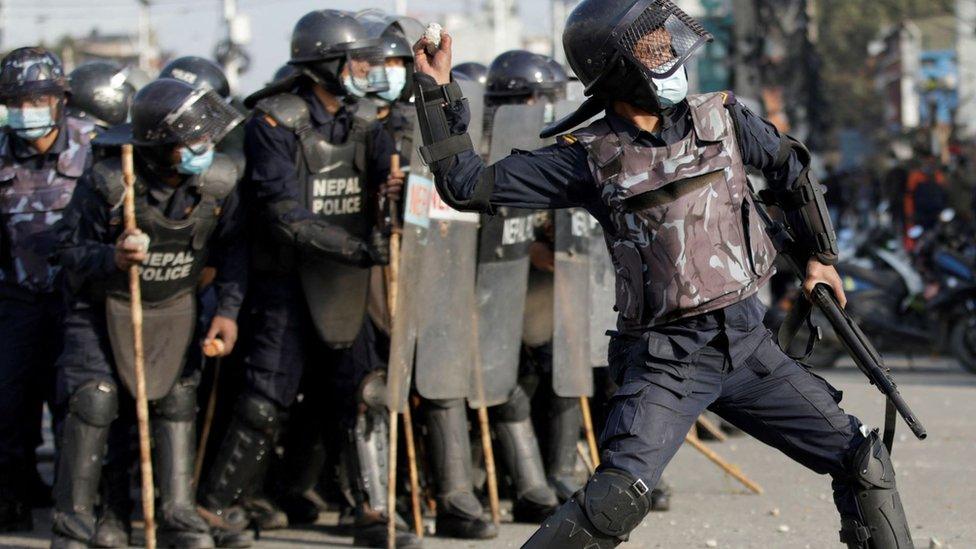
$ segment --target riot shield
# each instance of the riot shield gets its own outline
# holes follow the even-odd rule
[[[541,104],[533,105],[501,105],[495,111],[492,125],[490,149],[488,163],[494,163],[510,155],[514,149],[527,150],[533,150],[544,147],[549,143],[537,136],[545,124],[546,105]]]
[[[406,187],[403,224],[401,229],[397,294],[392,322],[390,350],[388,365],[387,400],[389,408],[402,412],[406,406],[410,387],[415,355],[421,306],[419,288],[428,239],[430,200],[435,191],[432,175],[416,151],[411,151]],[[412,142],[416,145],[422,143],[419,127],[414,123],[414,136]]]
[[[416,387],[421,396],[430,399],[454,399],[467,397],[470,371],[474,362],[477,331],[475,329],[475,279],[478,214],[455,211],[443,202],[436,191],[429,193],[430,203],[426,244],[422,257],[417,290],[417,332],[414,371]],[[472,114],[469,132],[477,150],[480,140],[484,90],[478,82],[459,82]]]
[[[196,323],[196,302],[193,292],[186,292],[160,303],[143,302],[143,333],[147,397],[150,402],[167,396],[183,371],[189,346],[192,341]],[[107,297],[105,310],[108,333],[117,372],[124,385],[135,395],[136,382],[132,319],[130,301],[124,298]]]
[[[522,320],[524,312],[529,269],[528,250],[534,235],[531,211],[501,208],[495,216],[482,216],[478,244],[477,292],[479,369],[472,369],[468,402],[471,408],[497,405],[507,401],[517,382],[519,359],[522,337]],[[504,105],[495,110],[494,114],[489,151],[489,162],[494,163],[509,155],[513,149],[534,150],[546,144],[537,136],[543,124],[545,107],[541,105]]]
[[[608,355],[609,337],[606,332],[616,327],[615,298],[615,273],[606,244],[602,228],[596,220],[591,217],[591,229],[589,254],[590,274],[589,302],[590,306],[590,334],[591,366],[596,367],[608,366]]]
[[[565,397],[591,396],[593,388],[590,340],[590,304],[589,300],[590,264],[589,252],[591,243],[590,216],[586,211],[579,209],[555,211],[555,266],[553,295],[554,307],[553,346],[553,390],[558,396]]]

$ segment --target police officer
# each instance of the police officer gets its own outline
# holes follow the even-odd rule
[[[388,244],[376,226],[378,197],[397,192],[402,182],[390,175],[390,159],[395,150],[391,138],[372,120],[365,101],[356,100],[386,88],[379,40],[371,39],[352,15],[333,10],[319,10],[301,17],[293,31],[290,63],[300,70],[295,76],[274,83],[245,101],[256,109],[246,127],[247,203],[252,251],[252,281],[246,320],[251,337],[245,350],[246,387],[237,404],[231,424],[202,491],[202,502],[207,514],[222,521],[226,532],[239,532],[247,522],[236,517],[235,505],[244,489],[260,480],[262,467],[285,419],[285,412],[295,401],[306,364],[319,369],[336,363],[358,337],[364,322],[370,267],[388,262]],[[356,545],[386,546],[385,502],[363,497],[357,503]],[[317,400],[321,409],[328,410],[323,387],[317,387],[302,401]],[[406,532],[399,532],[396,541],[399,546],[416,546],[417,538]],[[324,428],[325,420],[320,414],[318,429]],[[345,419],[355,419],[354,406]],[[355,429],[353,421],[344,426]]]
[[[159,545],[166,547],[214,547],[208,526],[196,512],[191,485],[195,443],[194,424],[199,367],[185,362],[187,349],[194,344],[195,292],[202,269],[209,264],[217,268],[220,306],[204,341],[223,340],[225,354],[232,350],[237,336],[236,318],[244,292],[246,251],[240,240],[241,219],[236,194],[237,173],[231,160],[213,152],[214,145],[242,119],[215,94],[171,79],[160,79],[141,89],[132,102],[132,122],[100,135],[98,144],[108,146],[129,142],[135,146],[135,201],[139,230],[121,230],[122,198],[126,191],[119,156],[101,159],[82,177],[60,228],[60,261],[68,276],[71,292],[66,320],[65,347],[58,361],[58,403],[68,412],[61,431],[55,490],[54,547],[85,547],[92,539],[95,520],[93,509],[109,427],[128,398],[120,398],[120,381],[132,391],[134,382],[127,272],[132,265],[140,265],[146,354],[154,362],[146,381],[151,408],[159,503],[157,510]]]
[[[835,270],[836,240],[819,186],[811,179],[807,150],[740,105],[730,93],[688,96],[684,64],[711,35],[669,0],[584,0],[569,17],[564,37],[569,61],[591,97],[579,111],[549,130],[548,135],[571,129],[603,111],[604,117],[539,151],[514,155],[488,167],[472,152],[463,132],[464,104],[450,80],[451,38],[445,34],[438,49],[422,40],[417,46],[418,110],[429,155],[442,197],[455,208],[486,211],[512,204],[547,208],[584,207],[602,224],[617,276],[618,331],[611,340],[609,362],[618,388],[601,442],[603,464],[578,494],[558,509],[525,545],[529,547],[612,547],[625,540],[649,510],[649,492],[700,413],[707,408],[814,471],[833,476],[834,499],[841,517],[841,540],[852,548],[912,547],[911,536],[896,488],[890,457],[879,435],[839,408],[840,393],[784,354],[761,323],[764,309],[755,294],[768,279],[775,253],[754,208],[745,173],[746,165],[764,172],[791,226],[808,248],[806,290],[827,283],[843,303],[843,288]]]
[[[134,86],[129,82],[127,72],[116,63],[103,61],[94,61],[79,66],[69,74],[70,94],[67,101],[69,115],[90,121],[101,129],[106,129],[127,122],[131,101],[136,91]]]
[[[31,530],[31,505],[50,504],[50,489],[41,482],[36,467],[35,449],[40,443],[42,402],[52,400],[55,361],[60,350],[63,312],[59,269],[50,263],[56,241],[54,227],[63,214],[80,175],[90,162],[91,123],[66,115],[67,85],[59,59],[43,48],[20,48],[9,53],[0,65],[0,100],[9,110],[9,124],[0,138],[0,328],[0,456],[0,531]]]

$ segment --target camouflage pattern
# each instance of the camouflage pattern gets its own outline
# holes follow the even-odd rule
[[[650,327],[726,307],[756,293],[771,274],[775,251],[754,211],[731,117],[724,105],[729,95],[721,93],[688,97],[695,129],[684,140],[669,147],[643,147],[622,142],[603,119],[563,139],[578,140],[588,149],[590,163],[604,202],[609,206],[614,232],[606,237],[616,273],[616,301],[619,331],[633,335]]]
[[[54,291],[59,267],[48,263],[56,244],[54,227],[62,216],[62,212],[69,202],[77,181],[88,165],[91,153],[90,143],[94,129],[93,123],[69,117],[62,128],[68,132],[68,146],[58,157],[56,163],[47,163],[41,167],[19,163],[13,154],[10,134],[0,137],[0,217],[3,234],[0,255],[3,261],[0,271],[0,281],[17,285],[32,292],[43,293]]]

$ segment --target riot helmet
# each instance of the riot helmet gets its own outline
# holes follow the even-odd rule
[[[388,89],[375,93],[378,98],[388,103],[399,101],[409,101],[413,94],[414,57],[411,44],[404,29],[423,28],[420,23],[408,17],[389,16],[378,10],[367,10],[356,14],[356,18],[361,22],[370,37],[379,39],[383,53]]]
[[[452,75],[456,78],[465,79],[477,82],[483,85],[487,85],[488,67],[480,63],[474,62],[466,62],[455,66],[452,70]]]
[[[68,110],[71,115],[88,119],[105,128],[122,124],[127,120],[133,97],[136,92],[135,88],[128,80],[126,71],[114,62],[95,61],[81,65],[69,74],[68,80],[71,93],[67,102]]]
[[[275,72],[269,85],[296,77],[301,73],[298,68],[290,64],[286,64],[282,66]]]
[[[568,17],[563,38],[564,46],[569,64],[585,86],[585,94],[626,101],[650,112],[658,112],[669,106],[663,93],[671,86],[681,87],[681,82],[671,82],[672,77],[683,78],[686,63],[697,50],[713,38],[711,34],[670,0],[584,0]]]
[[[371,38],[362,24],[349,13],[326,9],[311,12],[302,17],[295,26],[292,36],[290,64],[297,66],[303,73],[335,96],[353,95],[359,97],[388,89],[382,51],[379,38]]]
[[[356,19],[364,25],[371,34],[376,35],[392,32],[399,34],[406,38],[408,44],[413,44],[420,40],[425,31],[425,26],[415,18],[387,13],[379,9],[372,8],[360,11],[355,14]]]
[[[161,175],[201,173],[212,161],[214,147],[235,127],[244,120],[242,115],[215,92],[208,88],[195,88],[183,81],[166,78],[153,81],[135,95],[131,109],[131,123],[122,125],[107,131],[95,139],[94,144],[111,146],[129,143],[134,144],[139,155],[151,169]],[[179,161],[174,161],[174,151],[178,151],[180,155]]]
[[[50,51],[37,47],[26,47],[14,50],[7,55],[0,64],[0,101],[8,107],[8,127],[19,136],[30,140],[43,138],[59,125],[63,117],[65,98],[68,92],[67,83],[60,60]]]
[[[229,98],[231,92],[227,78],[221,67],[211,60],[196,56],[185,56],[170,61],[159,74],[159,78],[170,78],[183,81],[195,88],[208,87],[225,99]]]
[[[519,102],[526,102],[536,98],[555,99],[560,89],[565,90],[565,80],[560,81],[560,76],[554,72],[551,59],[545,56],[522,50],[513,50],[501,54],[491,64],[488,70],[485,98],[489,103],[496,104]]]

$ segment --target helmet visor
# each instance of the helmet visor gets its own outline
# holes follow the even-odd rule
[[[175,141],[184,145],[196,154],[201,154],[220,141],[235,127],[243,121],[243,117],[238,111],[228,104],[214,91],[207,89],[198,89],[186,99],[183,105],[165,118],[164,125]]]
[[[359,91],[358,95],[388,91],[389,84],[385,68],[385,57],[382,47],[371,47],[353,50],[347,53],[347,60],[344,70],[348,76],[348,84],[355,88],[353,92]]]
[[[697,50],[712,39],[711,34],[695,20],[679,8],[670,0],[653,0],[649,5],[645,2],[636,3],[633,11],[625,17],[621,25],[615,33],[618,37],[617,46],[620,51],[644,70],[649,77],[657,79],[669,77],[679,70]],[[642,10],[633,18],[636,10]]]

